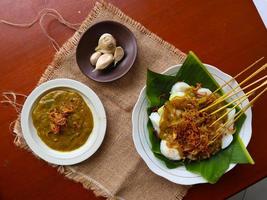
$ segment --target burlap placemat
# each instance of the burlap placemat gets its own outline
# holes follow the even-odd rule
[[[152,173],[145,164],[136,151],[132,139],[131,112],[137,100],[141,88],[145,85],[147,68],[160,72],[175,64],[181,63],[185,59],[185,54],[160,38],[110,4],[103,2],[97,2],[92,10],[79,29],[60,49],[56,54],[52,62],[43,74],[38,84],[57,78],[68,78],[77,80],[87,85],[95,91],[103,102],[107,115],[108,124],[105,139],[99,150],[91,157],[87,160],[79,164],[71,166],[58,166],[58,171],[62,173],[67,177],[83,184],[85,188],[94,190],[95,194],[107,197],[109,199],[125,199],[129,200],[142,199],[153,200],[172,199],[181,200],[186,193],[188,187],[172,183]],[[129,28],[134,34],[137,40],[138,46],[138,55],[135,63],[131,70],[123,77],[116,81],[109,83],[100,83],[90,80],[81,73],[76,63],[75,53],[77,44],[84,31],[93,24],[103,20],[112,20],[120,22]],[[28,148],[23,138],[19,119],[15,123],[14,131],[16,134],[15,144],[21,147]]]

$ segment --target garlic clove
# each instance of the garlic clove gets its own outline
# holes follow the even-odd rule
[[[114,54],[115,50],[116,47],[115,47],[111,49],[101,49],[97,47],[96,46],[95,51],[99,52],[103,54]]]
[[[118,46],[119,47],[116,47],[114,54],[114,66],[116,66],[116,65],[124,56],[124,51],[122,47]]]
[[[111,54],[105,54],[101,55],[98,59],[96,63],[96,66],[94,70],[93,71],[93,72],[97,70],[102,70],[108,67],[113,61],[113,55]]]
[[[110,34],[108,33],[104,33],[106,34],[101,35],[100,39],[99,37],[98,45],[95,49],[95,50],[100,52],[103,53],[108,53],[113,54],[115,50],[116,46],[116,41],[114,37]]]
[[[94,67],[96,65],[97,61],[101,55],[103,53],[99,52],[96,52],[92,54],[90,58],[90,62]]]
[[[104,33],[99,39],[99,43],[97,44],[111,44],[115,46],[116,46],[116,41],[114,37],[110,34],[108,33]]]

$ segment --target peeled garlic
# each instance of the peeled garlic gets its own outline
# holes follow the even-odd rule
[[[105,54],[101,55],[98,59],[96,63],[96,66],[94,70],[93,71],[93,72],[97,70],[102,70],[109,66],[113,61],[113,55],[111,54]]]
[[[119,46],[120,47],[116,47],[114,55],[114,66],[116,66],[116,65],[124,56],[124,52],[123,48]]]
[[[113,54],[115,50],[116,46],[116,41],[114,37],[110,34],[108,33],[103,34],[99,39],[98,44],[98,45],[95,49],[95,50],[100,52],[102,53],[106,53]]]
[[[92,54],[90,58],[90,61],[93,66],[95,66],[97,62],[97,61],[101,55],[101,52],[96,52]]]

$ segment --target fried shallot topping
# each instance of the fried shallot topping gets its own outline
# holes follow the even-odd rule
[[[66,126],[68,117],[74,110],[73,106],[69,105],[64,105],[59,108],[55,108],[50,111],[49,114],[50,122],[51,120],[50,126],[52,133],[57,134],[59,133],[64,126]]]
[[[197,160],[209,158],[212,155],[219,151],[221,146],[221,137],[212,144],[209,143],[212,139],[216,133],[216,131],[219,127],[226,119],[222,119],[221,121],[210,127],[211,124],[220,116],[226,111],[223,110],[215,115],[209,115],[210,110],[206,112],[198,112],[201,108],[206,106],[214,101],[219,97],[215,93],[208,96],[200,96],[196,94],[197,89],[201,86],[197,85],[197,87],[190,89],[184,97],[176,97],[171,100],[166,102],[164,106],[164,110],[160,124],[160,138],[166,140],[169,147],[177,149],[183,159],[187,158],[191,160]]]

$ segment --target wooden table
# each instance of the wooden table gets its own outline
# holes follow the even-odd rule
[[[111,1],[126,13],[141,23],[167,41],[173,44],[185,52],[193,49],[204,62],[214,65],[226,72],[233,75],[263,55],[267,58],[267,32],[252,2],[248,0],[228,0],[206,1],[193,0],[189,1],[133,0],[115,0]],[[45,162],[36,158],[30,153],[14,146],[13,142],[14,137],[9,130],[9,123],[16,118],[16,112],[9,106],[0,105],[1,110],[0,121],[0,199],[66,199],[96,199],[91,191],[86,190],[80,185],[65,178]],[[1,57],[0,68],[0,92],[12,90],[20,93],[29,94],[36,84],[40,76],[53,57],[54,51],[47,39],[43,34],[38,24],[29,29],[20,29],[0,24],[0,53]],[[267,136],[266,131],[267,95],[259,100],[253,109],[253,136],[248,148],[256,163],[255,165],[239,165],[233,170],[225,175],[218,183],[213,185],[205,184],[194,186],[185,198],[186,199],[223,199],[258,181],[267,175],[267,150],[266,146]],[[45,7],[55,8],[67,19],[73,22],[81,22],[86,16],[92,7],[92,2],[85,0],[81,1],[71,0],[16,1],[2,0],[0,4],[0,18],[21,22],[31,21],[38,12]],[[50,34],[58,40],[61,44],[74,33],[49,17],[46,21],[46,26]]]

